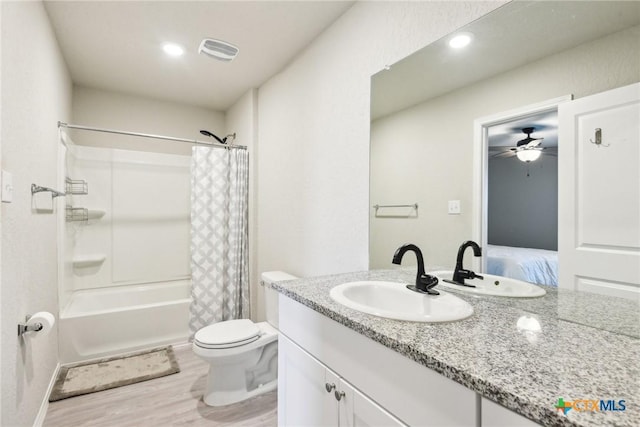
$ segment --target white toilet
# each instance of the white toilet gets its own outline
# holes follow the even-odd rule
[[[277,292],[264,285],[265,306],[267,322],[255,323],[248,319],[223,321],[203,328],[196,332],[192,346],[194,353],[209,364],[209,372],[203,400],[208,406],[222,406],[238,402],[275,389],[277,385],[277,340],[278,336],[277,323]],[[276,271],[261,274],[262,282],[269,283],[282,280],[291,280],[297,278],[284,272]]]

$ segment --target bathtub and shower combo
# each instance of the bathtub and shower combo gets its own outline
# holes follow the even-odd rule
[[[207,293],[214,286],[232,300],[239,295],[248,295],[248,281],[242,280],[230,287],[218,289],[211,268],[226,256],[223,251],[200,251],[192,259],[191,248],[210,243],[208,229],[237,223],[246,224],[248,158],[245,152],[232,150],[247,147],[223,145],[228,139],[218,139],[225,151],[195,148],[191,156],[74,145],[61,131],[60,168],[64,171],[65,203],[64,215],[59,215],[60,272],[59,277],[59,353],[62,364],[98,359],[169,344],[186,343],[193,332],[192,351],[209,365],[209,374],[203,400],[207,405],[222,406],[241,401],[275,389],[277,382],[277,344],[276,313],[271,309],[271,322],[254,323],[249,319],[220,321],[218,309],[226,302],[221,298],[215,301],[197,299],[198,293]],[[235,252],[234,244],[242,248],[238,260],[246,260],[246,229],[236,226],[229,234],[229,252]],[[194,278],[195,300],[191,300],[191,264],[200,268]],[[281,280],[285,275],[280,271],[262,275],[268,281]],[[247,278],[247,265],[241,264],[231,276]],[[243,316],[244,302],[238,302],[231,317]],[[214,204],[222,213],[209,215]],[[211,184],[223,181],[225,190]],[[194,228],[190,227],[194,200]],[[144,135],[153,138],[177,140],[175,138]],[[101,132],[124,133],[126,132],[94,129]],[[190,320],[190,306],[196,314]]]
[[[190,160],[189,156],[91,147],[74,145],[67,140],[62,150],[61,165],[65,171],[67,195],[65,212],[59,223],[61,244],[59,290],[60,312],[59,321],[60,359],[63,364],[106,357],[167,344],[186,343],[189,336],[188,326],[190,297]]]

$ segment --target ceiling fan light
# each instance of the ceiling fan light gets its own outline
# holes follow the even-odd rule
[[[542,152],[541,150],[537,149],[527,149],[523,150],[516,151],[516,155],[519,160],[525,162],[529,162],[537,160],[540,156]]]

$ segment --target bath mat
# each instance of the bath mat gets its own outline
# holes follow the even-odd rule
[[[172,347],[168,346],[121,356],[63,366],[60,370],[49,399],[51,402],[71,397],[109,389],[144,381],[180,372]]]

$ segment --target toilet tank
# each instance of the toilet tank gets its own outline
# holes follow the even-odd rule
[[[262,272],[261,279],[261,284],[263,285],[263,289],[265,309],[266,321],[278,330],[278,292],[271,288],[268,284],[280,281],[297,279],[297,277],[281,271]]]

